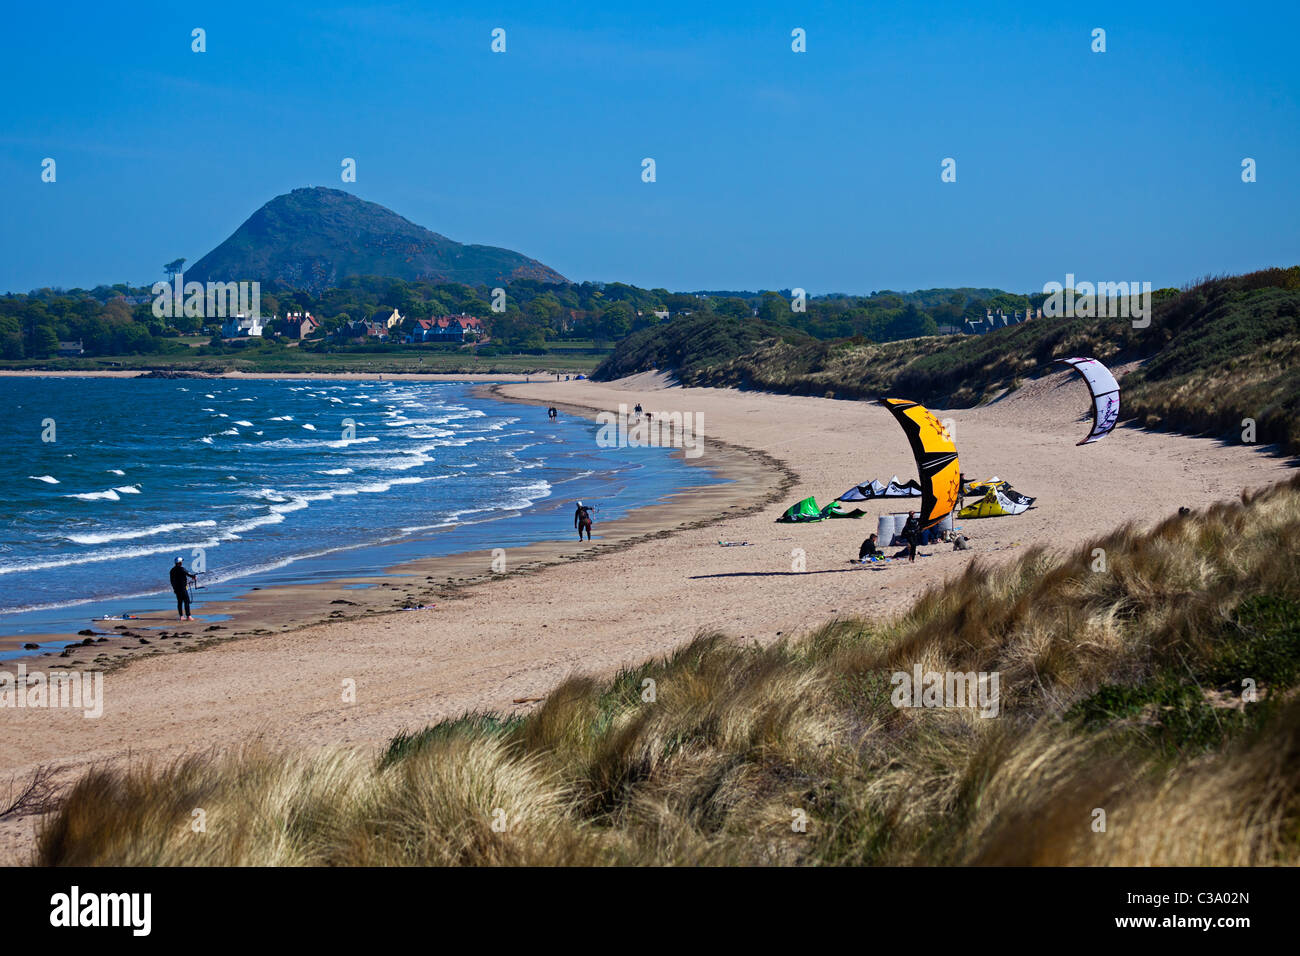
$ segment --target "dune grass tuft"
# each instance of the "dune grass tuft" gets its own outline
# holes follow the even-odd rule
[[[570,678],[529,716],[470,715],[397,737],[377,758],[347,749],[282,755],[254,750],[86,774],[43,824],[35,857],[40,864],[407,865],[853,865],[878,864],[1295,865],[1300,860],[1300,488],[1300,479],[1143,530],[1127,526],[1066,554],[1034,550],[1003,566],[975,563],[893,620],[834,619],[800,636],[763,647],[706,632],[667,656],[604,679]],[[975,707],[897,708],[891,700],[893,674],[923,671],[996,673],[1001,681],[997,717],[983,717]]]

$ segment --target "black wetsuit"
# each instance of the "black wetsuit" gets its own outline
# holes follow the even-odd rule
[[[185,617],[191,616],[191,604],[188,589],[188,583],[193,576],[186,571],[182,565],[173,565],[170,574],[170,581],[177,599],[178,616]]]
[[[884,553],[877,549],[873,541],[869,538],[862,542],[859,553],[859,562],[866,558],[882,556]]]
[[[584,529],[589,541],[591,537],[592,518],[590,512],[590,507],[584,506],[576,509],[575,514],[575,527],[577,528],[579,540],[582,540]]]
[[[920,534],[920,526],[919,519],[914,517],[908,519],[903,529],[902,536],[907,546],[909,561],[913,561],[915,557],[918,541]]]

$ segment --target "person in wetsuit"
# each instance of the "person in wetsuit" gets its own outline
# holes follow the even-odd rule
[[[591,529],[592,525],[591,506],[585,506],[579,501],[575,510],[574,525],[578,532],[578,537],[581,542],[585,530],[588,542],[591,540]]]
[[[915,562],[917,544],[921,534],[920,523],[915,512],[910,512],[901,535],[908,549],[908,562]]]
[[[861,562],[866,559],[871,558],[883,557],[883,553],[877,546],[877,534],[873,533],[861,543],[858,560]]]
[[[170,581],[177,600],[178,617],[182,620],[193,620],[191,613],[191,603],[188,588],[189,582],[197,580],[196,575],[190,573],[184,567],[182,558],[178,556],[170,572]]]

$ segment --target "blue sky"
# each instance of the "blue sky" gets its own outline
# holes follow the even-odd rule
[[[1030,291],[1065,278],[1177,285],[1202,276],[1300,263],[1300,5],[1290,3],[842,3],[657,2],[622,6],[565,3],[307,4],[231,3],[26,5],[7,8],[0,38],[0,291],[155,280],[172,257],[200,258],[268,199],[301,185],[345,188],[458,241],[506,246],[541,260],[574,280],[615,280],[675,290],[802,287],[813,293],[971,285]],[[357,160],[357,183],[340,182],[342,158]],[[791,29],[807,30],[807,53],[791,52]],[[1241,182],[1242,158],[1256,159],[1258,182]],[[506,29],[506,54],[488,49],[495,27]],[[642,158],[656,159],[657,182],[641,182]],[[207,53],[190,51],[194,27],[206,29]],[[945,157],[957,160],[957,182],[939,181]],[[57,160],[57,182],[40,181],[44,157]],[[1089,49],[1097,27],[1106,29],[1106,53]]]

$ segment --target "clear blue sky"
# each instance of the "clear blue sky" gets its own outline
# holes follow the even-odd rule
[[[814,293],[972,285],[1028,291],[1065,278],[1177,285],[1202,275],[1300,263],[1300,9],[1298,3],[753,3],[656,0],[618,8],[557,2],[358,5],[232,2],[8,5],[0,37],[0,290],[155,281],[170,258],[199,259],[269,198],[305,184],[345,188],[456,240],[506,246],[539,259],[575,280],[615,280],[668,289],[803,287]],[[507,53],[489,52],[492,28],[507,29]],[[339,181],[343,157],[358,161],[357,183]],[[939,181],[944,157],[957,159],[957,183]],[[193,27],[207,30],[207,53],[190,52]],[[1258,182],[1241,182],[1242,158],[1257,160]],[[1107,53],[1091,53],[1091,30],[1106,29]],[[40,182],[43,158],[57,161],[57,183]],[[790,51],[794,27],[807,30],[807,53]],[[657,162],[657,183],[641,182],[642,158]]]

